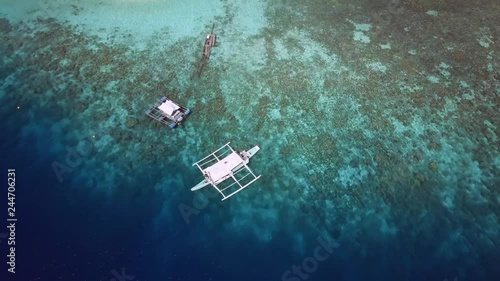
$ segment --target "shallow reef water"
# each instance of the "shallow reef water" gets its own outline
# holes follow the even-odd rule
[[[93,1],[22,1],[0,0],[0,104],[2,168],[16,166],[19,176],[20,239],[19,280],[120,280],[123,269],[136,280],[497,280],[500,275],[500,55],[499,1],[408,0],[308,1],[253,0],[139,1],[115,0]],[[230,140],[235,148],[246,149],[258,144],[261,149],[249,165],[262,178],[230,200],[222,202],[207,191],[195,193],[188,190],[203,178],[193,163]],[[165,95],[192,109],[193,113],[179,129],[172,130],[145,116],[146,109]],[[320,238],[337,243],[335,249],[306,274],[295,274],[292,269],[312,256]],[[203,40],[213,26],[219,42],[198,76]],[[187,221],[181,210],[186,206],[196,209]]]

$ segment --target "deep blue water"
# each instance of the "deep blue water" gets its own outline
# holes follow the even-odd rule
[[[132,197],[111,196],[93,190],[91,186],[78,185],[69,180],[59,183],[50,164],[61,155],[51,155],[31,147],[32,138],[21,138],[2,148],[2,170],[13,167],[16,171],[16,204],[18,220],[16,227],[16,275],[4,275],[10,280],[113,280],[117,271],[122,280],[297,280],[297,275],[288,275],[288,279],[281,277],[285,270],[293,270],[292,265],[301,263],[307,256],[311,257],[318,243],[312,243],[304,256],[291,250],[292,243],[285,228],[272,243],[262,243],[246,233],[233,236],[224,236],[215,228],[207,230],[198,216],[193,217],[192,224],[186,226],[180,214],[173,228],[156,229],[153,235],[151,218],[160,210],[161,200],[153,192],[136,200]],[[318,269],[303,280],[451,280],[468,269],[468,280],[493,280],[498,273],[495,261],[497,257],[479,256],[483,263],[478,263],[478,268],[462,268],[459,257],[453,263],[442,260],[420,260],[410,257],[407,249],[399,248],[400,239],[409,239],[401,235],[396,239],[385,241],[365,241],[371,255],[363,257],[359,253],[351,252],[348,245],[341,245],[323,262],[319,262]],[[206,246],[203,241],[196,241],[197,231],[210,232],[211,240]],[[315,240],[314,234],[304,222],[299,222],[310,239]],[[141,188],[150,183],[137,181],[129,184]],[[431,240],[420,243],[429,247],[437,246]],[[2,255],[5,251],[5,245],[2,240]],[[172,214],[179,211],[175,208],[171,208]],[[36,137],[50,139],[50,135]]]

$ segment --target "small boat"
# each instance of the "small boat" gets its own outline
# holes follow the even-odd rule
[[[211,184],[223,197],[222,201],[236,194],[260,178],[260,175],[256,176],[247,165],[249,164],[249,160],[260,150],[259,146],[255,146],[247,151],[235,151],[230,145],[230,141],[223,146],[194,164],[192,165],[198,167],[204,176],[204,179],[190,190],[194,191],[199,190]],[[226,180],[232,180],[229,185],[225,185]]]
[[[191,78],[191,79],[196,76],[197,78],[201,77],[202,72],[204,68],[207,64],[209,58],[211,54],[211,49],[216,45],[217,41],[217,37],[213,32],[215,24],[213,24],[211,32],[206,36],[204,44],[202,56],[200,60],[196,63],[196,70]]]
[[[215,46],[216,42],[216,35],[213,33],[214,25],[212,27],[211,33],[206,36],[203,53],[203,57],[207,59],[210,57],[212,47]]]
[[[175,128],[182,123],[191,112],[191,110],[171,100],[164,96],[155,105],[146,111],[146,114],[150,117],[163,124],[167,125],[171,128]]]

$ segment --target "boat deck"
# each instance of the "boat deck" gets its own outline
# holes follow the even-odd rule
[[[146,111],[146,114],[150,117],[163,124],[168,125],[172,128],[176,127],[183,122],[186,117],[191,113],[190,109],[189,109],[178,104],[171,100],[166,97],[162,97],[160,101],[155,104],[151,108]]]
[[[246,152],[241,152],[234,151],[228,143],[194,164],[192,166],[197,166],[205,177],[205,181],[212,185],[223,197],[223,201],[247,187],[255,181],[260,178],[260,175],[257,177],[247,165],[251,156]],[[256,152],[259,148],[251,150]],[[226,181],[231,179],[227,185]],[[246,156],[244,160],[242,154]]]

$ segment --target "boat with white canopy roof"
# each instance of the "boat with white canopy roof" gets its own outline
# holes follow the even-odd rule
[[[260,178],[260,176],[255,175],[247,165],[251,157],[260,150],[259,146],[255,146],[251,149],[247,151],[235,151],[230,145],[230,141],[223,146],[208,155],[194,164],[192,165],[198,167],[204,176],[204,180],[192,188],[190,190],[195,191],[207,186],[212,185],[222,196],[223,201],[239,192]]]

